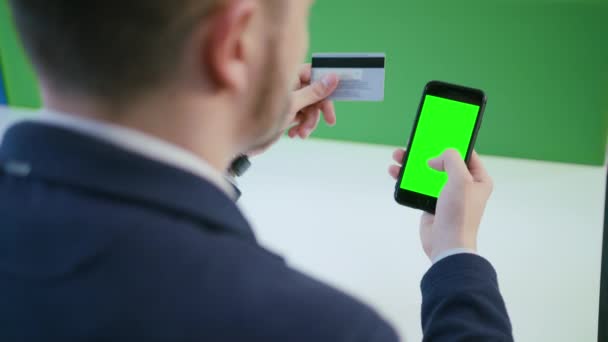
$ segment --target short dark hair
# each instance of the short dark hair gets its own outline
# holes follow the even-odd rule
[[[52,86],[64,91],[95,96],[120,101],[158,85],[169,78],[176,70],[182,49],[195,24],[223,0],[25,0],[10,0],[16,25],[21,36],[24,46],[36,69]]]

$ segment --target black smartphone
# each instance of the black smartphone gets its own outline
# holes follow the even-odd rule
[[[425,87],[399,177],[396,185],[395,199],[399,204],[434,213],[436,208],[437,200],[447,181],[447,174],[433,170],[428,164],[429,160],[438,157],[446,150],[450,148],[456,149],[467,163],[474,148],[476,137],[481,125],[487,99],[483,91],[466,87],[438,81],[431,81]]]

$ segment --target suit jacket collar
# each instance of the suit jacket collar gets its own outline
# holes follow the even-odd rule
[[[0,151],[0,161],[6,172],[82,190],[119,201],[126,201],[170,214],[189,218],[219,232],[233,233],[255,241],[254,235],[249,225],[233,201],[226,194],[206,180],[189,173],[127,151],[110,144],[82,134],[65,129],[34,122],[23,122],[10,127],[5,134]]]

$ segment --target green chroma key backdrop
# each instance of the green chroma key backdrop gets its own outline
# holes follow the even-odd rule
[[[482,153],[506,156],[596,165],[604,163],[608,125],[608,0],[433,0],[318,0],[313,10],[311,52],[387,52],[386,100],[382,103],[338,103],[339,122],[336,128],[321,127],[314,136],[322,138],[402,146],[406,145],[423,88],[427,81],[435,79],[481,88],[488,94],[489,100],[484,121],[476,147]],[[6,0],[0,0],[0,48],[9,103],[14,106],[37,107],[41,103],[30,66],[25,61],[10,22]]]
[[[384,103],[352,103],[338,104],[338,125],[333,128],[322,127],[315,136],[325,138],[406,146],[424,85],[430,80],[436,79],[480,88],[486,91],[489,101],[476,147],[479,151],[486,154],[588,164],[602,165],[605,157],[608,103],[608,0],[587,1],[531,0],[488,0],[482,1],[460,0],[321,0],[316,2],[311,23],[312,33],[311,52],[387,52],[386,97]]]
[[[36,108],[40,106],[40,98],[36,82],[35,77],[29,64],[24,57],[18,38],[14,31],[11,18],[9,14],[7,0],[0,0],[0,51],[7,97],[8,103],[12,106]]]

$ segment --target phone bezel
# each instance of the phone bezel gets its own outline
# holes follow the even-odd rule
[[[482,122],[487,100],[485,93],[481,90],[439,81],[431,81],[425,86],[411,133],[407,148],[396,185],[394,198],[399,204],[413,208],[418,209],[434,214],[436,209],[437,202],[437,198],[402,189],[400,186],[405,168],[408,160],[412,142],[416,132],[424,103],[426,95],[432,95],[462,102],[479,105],[480,109],[470,141],[465,160],[467,164],[474,148],[478,133]]]

